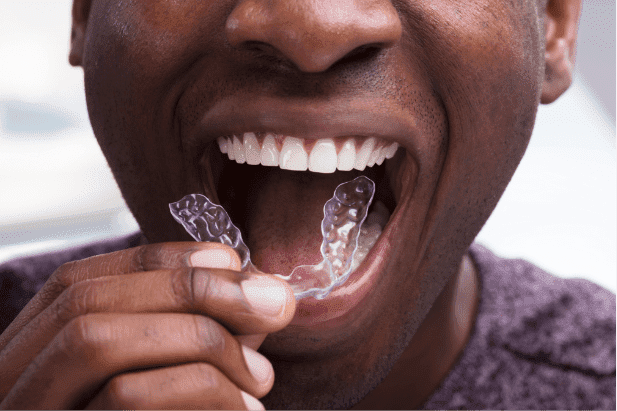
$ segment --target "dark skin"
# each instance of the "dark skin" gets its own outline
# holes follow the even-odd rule
[[[478,277],[466,251],[497,203],[527,147],[538,104],[554,102],[571,84],[580,0],[471,1],[312,0],[168,1],[74,0],[70,63],[84,68],[87,101],[93,129],[126,200],[145,236],[144,246],[67,264],[59,269],[0,337],[0,399],[2,408],[254,408],[259,406],[301,408],[338,407],[375,408],[417,408],[434,391],[463,350],[473,325],[478,296]],[[222,245],[194,242],[170,216],[166,205],[188,193],[201,192],[221,201],[245,230],[254,261],[264,273],[286,272],[308,254],[293,252],[294,234],[319,225],[319,210],[338,183],[358,174],[346,171],[323,176],[253,167],[254,180],[236,181],[239,172],[213,149],[218,135],[270,131],[306,139],[308,147],[314,139],[375,136],[402,146],[396,156],[372,174],[392,215],[377,244],[349,280],[324,300],[295,300],[288,284],[268,274],[243,275],[234,252]],[[286,230],[276,230],[279,221],[286,221]]]

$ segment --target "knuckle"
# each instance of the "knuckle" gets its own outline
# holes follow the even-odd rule
[[[73,285],[63,291],[53,305],[54,316],[62,323],[67,323],[84,311],[84,301],[82,296],[78,294],[79,286]]]
[[[195,268],[179,269],[172,270],[171,277],[170,275],[171,287],[178,305],[183,308],[192,308],[196,306],[198,302],[198,297],[195,290],[196,275],[205,275],[204,280],[207,289],[209,287],[210,279],[210,274],[206,272],[205,274],[197,274]]]
[[[109,355],[106,349],[111,336],[110,328],[106,322],[101,321],[94,316],[90,315],[80,316],[70,321],[63,329],[60,335],[59,350],[62,354],[71,357],[80,359],[88,362],[90,366],[108,362],[104,359]]]
[[[194,375],[198,382],[203,392],[209,396],[214,396],[223,390],[223,378],[225,378],[221,372],[213,365],[206,363],[196,363],[193,365]]]
[[[165,243],[157,243],[153,244],[139,246],[135,248],[132,258],[132,271],[139,272],[173,267],[177,265],[177,254]]]
[[[108,381],[103,390],[103,395],[112,408],[121,409],[145,409],[150,408],[145,396],[141,392],[133,381],[131,374],[120,374]]]
[[[92,285],[88,282],[82,282],[80,283],[74,284],[64,290],[55,302],[54,307],[54,316],[62,323],[67,323],[77,316],[88,313],[91,309],[92,294],[91,291]]]
[[[150,254],[150,247],[144,245],[136,247],[132,263],[132,267],[131,272],[139,272],[146,271],[147,263]]]
[[[71,261],[63,264],[53,273],[50,279],[61,286],[62,288],[66,288],[73,284],[75,276],[74,277],[74,272],[76,269],[76,261]]]
[[[210,358],[224,358],[228,343],[225,333],[226,331],[222,325],[211,319],[203,316],[196,315],[193,316],[195,329],[194,334],[196,339],[195,343],[206,356]]]
[[[51,277],[44,285],[38,293],[38,297],[41,302],[41,306],[48,307],[52,305],[62,293],[66,290],[67,286],[59,281],[55,277]]]

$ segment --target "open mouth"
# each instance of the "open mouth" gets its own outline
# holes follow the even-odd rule
[[[341,315],[353,308],[383,276],[393,259],[393,249],[398,248],[394,240],[402,231],[402,220],[408,213],[403,212],[414,190],[418,164],[414,159],[415,141],[410,139],[416,131],[403,117],[387,113],[377,113],[371,107],[351,110],[349,105],[337,112],[336,108],[322,109],[290,104],[280,108],[269,101],[242,103],[243,112],[239,112],[237,103],[226,102],[209,111],[189,142],[195,154],[200,153],[199,167],[204,194],[226,210],[232,222],[239,228],[251,254],[252,263],[264,273],[289,275],[296,266],[319,264],[323,259],[320,249],[323,239],[321,224],[324,217],[324,204],[331,199],[337,186],[363,175],[375,182],[375,193],[360,235],[350,274],[346,281],[321,300],[310,297],[298,301],[296,316],[292,324],[321,322]],[[326,122],[322,119],[324,111],[331,113]],[[407,147],[411,142],[413,152],[409,152]],[[333,309],[333,304],[342,309]]]
[[[212,182],[220,203],[240,230],[251,253],[253,263],[263,272],[288,275],[296,266],[317,264],[321,261],[320,246],[323,239],[320,226],[323,215],[323,207],[338,185],[362,175],[369,177],[376,183],[375,197],[361,230],[352,264],[352,275],[361,267],[382,234],[396,207],[396,197],[391,182],[392,172],[387,172],[405,157],[396,153],[404,151],[397,142],[380,138],[356,136],[311,140],[265,132],[247,132],[237,135],[221,136],[209,148],[207,155],[211,166],[202,168],[210,171],[206,181]]]

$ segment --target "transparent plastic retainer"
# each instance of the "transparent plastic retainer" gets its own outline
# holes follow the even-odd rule
[[[358,247],[358,239],[362,224],[367,217],[368,209],[373,199],[375,188],[374,182],[367,177],[361,176],[340,185],[335,189],[334,196],[324,204],[324,218],[321,224],[323,239],[320,250],[323,259],[319,264],[297,266],[289,275],[273,274],[288,281],[294,291],[297,300],[312,296],[320,300],[328,295],[332,289],[344,283],[351,273],[353,257]],[[261,273],[250,261],[250,251],[243,241],[240,231],[233,223],[222,206],[212,203],[206,196],[199,194],[190,194],[178,201],[169,205],[172,215],[196,241],[218,242],[228,245],[239,254],[242,265],[242,272],[251,273]]]

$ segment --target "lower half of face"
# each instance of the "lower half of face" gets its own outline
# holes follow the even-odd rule
[[[191,240],[169,213],[168,204],[190,193],[202,193],[223,205],[242,232],[255,265],[263,272],[289,274],[297,265],[319,263],[321,256],[323,206],[338,185],[364,174],[377,184],[362,243],[364,256],[346,282],[323,299],[301,299],[292,325],[267,339],[262,350],[275,361],[315,364],[316,374],[330,372],[320,364],[338,364],[343,370],[356,357],[354,375],[366,375],[396,357],[416,330],[446,282],[457,272],[461,258],[497,203],[527,146],[539,98],[542,37],[534,4],[481,0],[469,2],[427,1],[394,4],[403,29],[400,38],[386,48],[374,47],[354,58],[342,59],[321,72],[305,72],[277,59],[266,58],[250,49],[229,46],[225,33],[227,21],[240,2],[156,2],[148,6],[124,2],[95,2],[91,8],[84,59],[87,100],[93,128],[128,204],[150,242]]]

